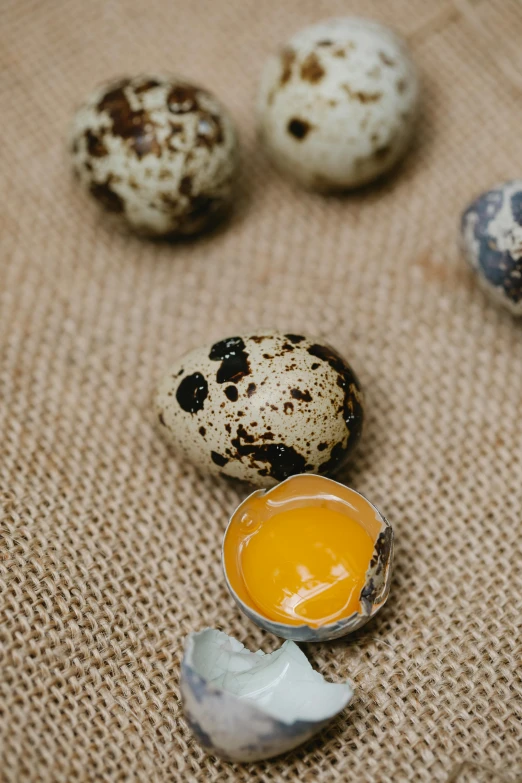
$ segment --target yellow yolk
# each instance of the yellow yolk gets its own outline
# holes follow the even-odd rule
[[[334,622],[360,610],[360,595],[365,583],[365,577],[373,552],[373,540],[360,523],[345,514],[323,505],[289,509],[276,514],[266,520],[242,542],[240,553],[240,566],[245,588],[254,608],[261,614],[272,620],[294,625],[308,624],[316,626]]]

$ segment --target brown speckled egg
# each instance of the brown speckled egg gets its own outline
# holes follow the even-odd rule
[[[409,145],[418,103],[418,82],[416,69],[404,42],[391,30],[371,20],[349,17],[324,21],[299,31],[279,53],[269,59],[262,76],[258,107],[260,134],[270,156],[279,169],[308,188],[329,191],[358,187],[373,180],[387,171],[399,160]]]
[[[156,412],[161,432],[180,454],[203,470],[224,474],[265,488],[296,474],[309,472],[328,475],[343,464],[359,441],[363,422],[362,392],[358,379],[348,363],[324,342],[299,335],[268,332],[258,332],[245,336],[236,336],[193,350],[173,365],[158,386],[156,398]]]
[[[225,108],[207,91],[179,79],[159,76],[137,76],[106,84],[94,92],[75,114],[70,141],[74,169],[82,184],[107,211],[117,214],[135,231],[150,236],[191,235],[213,225],[230,204],[238,165],[238,146],[233,122]]]

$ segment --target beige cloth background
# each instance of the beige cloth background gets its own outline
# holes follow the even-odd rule
[[[522,612],[521,470],[522,340],[520,324],[488,303],[464,267],[455,243],[459,211],[475,193],[495,182],[522,174],[521,95],[504,77],[505,65],[521,70],[522,7],[514,0],[469,3],[419,0],[147,0],[1,0],[1,181],[1,487],[0,614],[0,779],[7,781],[147,781],[429,782],[444,781],[464,758],[489,766],[513,781],[522,774],[522,713],[520,669]],[[226,592],[219,563],[220,538],[230,513],[247,489],[205,477],[175,459],[154,431],[150,401],[154,384],[165,366],[190,347],[250,328],[272,326],[324,336],[352,361],[366,389],[369,417],[364,443],[345,480],[375,502],[396,526],[396,569],[390,602],[375,621],[346,641],[306,648],[314,665],[332,680],[354,678],[356,700],[318,739],[286,757],[242,768],[204,756],[184,724],[179,702],[178,677],[183,638],[190,631],[213,625],[267,651],[280,643],[241,617]],[[303,193],[277,177],[255,141],[254,99],[260,68],[269,52],[296,29],[323,16],[359,12],[392,24],[408,37],[424,78],[423,112],[415,145],[401,169],[378,185],[342,199]],[[174,70],[213,89],[234,112],[243,142],[242,196],[232,222],[214,236],[175,245],[150,243],[109,230],[100,213],[71,179],[63,141],[74,106],[95,84],[114,74]]]

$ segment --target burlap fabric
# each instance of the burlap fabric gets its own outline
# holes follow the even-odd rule
[[[1,400],[1,573],[0,778],[6,781],[144,781],[422,782],[445,781],[463,759],[483,764],[511,782],[521,775],[522,480],[522,340],[520,324],[488,303],[464,267],[455,244],[459,210],[478,190],[521,173],[521,93],[505,74],[521,68],[522,7],[513,0],[474,3],[415,0],[210,0],[206,1],[1,0]],[[229,515],[247,489],[202,476],[172,455],[153,429],[151,391],[165,366],[189,348],[249,328],[273,326],[325,337],[353,362],[367,393],[368,423],[363,446],[344,480],[368,496],[393,521],[397,535],[396,571],[389,603],[376,620],[349,640],[305,648],[314,665],[331,680],[354,679],[355,701],[318,739],[286,757],[250,766],[231,765],[203,755],[183,722],[177,686],[183,639],[188,632],[213,625],[267,651],[280,644],[241,616],[226,592],[220,568],[220,538]],[[424,101],[416,144],[401,169],[380,184],[344,198],[324,198],[294,189],[269,168],[255,138],[254,103],[261,63],[276,44],[301,26],[328,15],[351,12],[374,16],[405,33],[422,71]],[[63,141],[72,110],[93,85],[115,73],[175,70],[215,91],[230,108],[240,126],[244,177],[233,221],[212,237],[173,245],[146,242],[111,230],[71,178]],[[487,780],[468,765],[461,777],[466,783]]]

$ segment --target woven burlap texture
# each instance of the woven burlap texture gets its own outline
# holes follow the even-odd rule
[[[507,73],[521,69],[522,8],[513,0],[471,3],[417,0],[110,0],[3,0],[0,10],[1,169],[0,404],[1,427],[0,672],[0,779],[11,782],[166,781],[443,782],[463,760],[480,763],[513,782],[522,768],[521,644],[522,608],[521,470],[522,340],[520,324],[488,302],[464,266],[456,245],[458,213],[477,191],[521,173],[521,95]],[[201,475],[171,454],[154,429],[151,399],[156,381],[169,363],[199,344],[264,325],[325,337],[354,364],[366,391],[368,417],[363,445],[343,480],[370,498],[396,526],[396,570],[388,604],[374,621],[346,641],[304,647],[314,666],[331,680],[354,679],[357,694],[351,706],[317,739],[285,757],[253,765],[232,765],[203,755],[184,723],[179,698],[179,668],[185,634],[211,625],[267,652],[281,643],[242,617],[226,592],[220,565],[220,540],[229,515],[248,489]],[[255,136],[255,93],[262,63],[275,46],[300,27],[326,16],[359,13],[393,25],[408,38],[423,78],[423,105],[415,145],[399,170],[379,184],[341,199],[305,193],[285,182],[268,165]],[[94,85],[114,75],[146,71],[175,71],[210,88],[228,105],[240,129],[243,153],[241,192],[233,219],[219,232],[191,243],[150,243],[113,230],[71,178],[64,141],[74,107]]]

